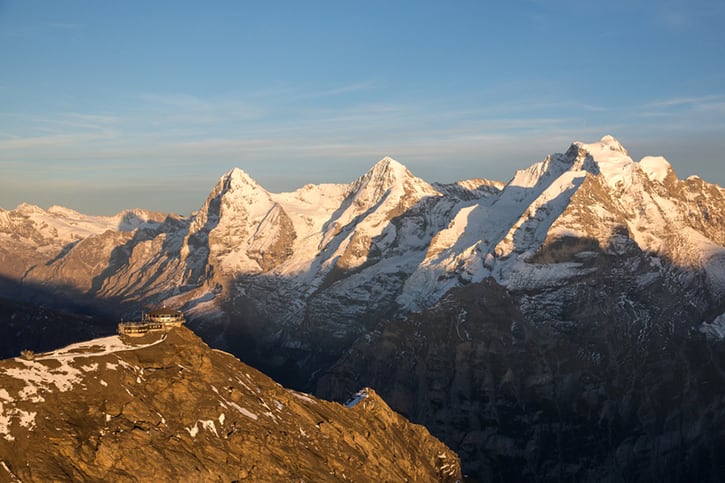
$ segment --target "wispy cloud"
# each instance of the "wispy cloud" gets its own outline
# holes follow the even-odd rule
[[[0,140],[0,151],[31,151],[23,154],[33,154],[38,155],[39,153],[33,151],[42,148],[52,147],[57,148],[71,146],[78,146],[95,141],[112,139],[116,136],[111,130],[94,134],[77,134],[43,136],[17,137]]]
[[[665,109],[675,107],[679,107],[700,108],[711,104],[725,101],[725,95],[717,94],[719,95],[710,95],[694,97],[678,97],[660,100],[644,104],[643,107],[650,109]]]

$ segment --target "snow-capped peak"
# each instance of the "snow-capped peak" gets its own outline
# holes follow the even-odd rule
[[[586,152],[591,157],[602,176],[611,187],[615,187],[623,184],[628,185],[637,168],[636,164],[629,155],[627,151],[616,138],[610,135],[606,135],[598,142],[587,144],[579,142],[574,143],[580,150]]]
[[[390,157],[385,157],[374,165],[371,169],[358,179],[351,185],[350,192],[360,191],[362,188],[373,185],[382,189],[387,190],[398,181],[402,181],[407,176],[412,176],[405,166]]]
[[[606,135],[597,142],[588,144],[580,142],[575,142],[574,144],[590,154],[597,162],[627,159],[631,161],[630,155],[617,139],[610,135]]]
[[[374,165],[373,170],[393,170],[400,171],[402,170],[407,171],[404,165],[399,162],[391,157],[387,156],[383,158],[378,162]]]
[[[232,205],[236,204],[233,200],[239,200],[239,202],[247,205],[254,204],[256,200],[262,199],[269,200],[269,193],[244,171],[238,168],[233,168],[221,177],[212,191],[209,196],[202,211],[207,211],[215,198],[222,197],[227,200],[227,205]]]
[[[607,149],[611,151],[623,153],[628,155],[627,151],[617,139],[611,135],[606,135],[601,138],[598,144],[601,145],[602,149]]]
[[[349,194],[359,203],[370,206],[380,202],[390,191],[396,191],[407,192],[421,197],[427,195],[435,195],[439,194],[432,186],[423,180],[416,177],[402,164],[390,157],[385,157],[378,162],[365,174],[350,185]]]
[[[224,185],[226,191],[233,191],[241,188],[248,187],[254,189],[261,188],[261,186],[250,176],[240,168],[235,167],[225,174],[220,180]]]

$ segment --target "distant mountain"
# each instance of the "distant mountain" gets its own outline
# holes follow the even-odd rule
[[[346,407],[284,388],[227,353],[212,350],[186,328],[174,328],[167,334],[149,334],[138,340],[114,336],[88,341],[47,353],[0,362],[0,480],[9,481],[236,481],[244,479],[255,481],[456,481],[461,479],[459,458],[420,426],[413,425],[391,410],[371,388],[358,392]]]
[[[359,386],[372,386],[415,421],[424,423],[464,455],[464,466],[480,475],[516,479],[501,469],[513,465],[531,475],[543,473],[576,479],[614,468],[604,461],[629,461],[629,469],[653,478],[684,462],[702,460],[668,455],[673,443],[657,439],[668,432],[675,405],[658,406],[655,426],[647,425],[652,397],[702,409],[717,406],[717,396],[706,391],[696,405],[687,397],[656,392],[654,375],[672,370],[671,391],[679,384],[721,384],[722,372],[696,369],[694,354],[712,354],[712,360],[720,360],[725,329],[725,189],[695,177],[679,179],[668,161],[659,156],[633,160],[619,141],[608,135],[596,143],[574,143],[563,153],[553,154],[516,173],[508,183],[477,179],[451,184],[428,184],[396,161],[386,157],[349,185],[307,185],[292,193],[270,193],[238,168],[221,177],[200,210],[187,218],[134,211],[111,217],[89,217],[61,208],[45,210],[25,205],[0,213],[0,274],[15,299],[62,308],[62,295],[77,304],[114,311],[120,317],[135,317],[144,307],[164,303],[185,309],[193,327],[208,343],[233,353],[288,385],[340,399]],[[471,358],[448,360],[461,344],[476,348],[479,363],[500,350],[481,330],[493,323],[497,332],[508,326],[513,338],[525,335],[525,347],[540,354],[539,379],[548,391],[566,377],[576,392],[586,386],[588,407],[564,404],[564,392],[540,399],[532,378],[521,373],[527,366],[507,344],[495,358],[503,373],[468,364]],[[552,455],[550,441],[565,437],[556,420],[584,408],[590,412],[566,431],[575,443],[601,437],[594,423],[622,429],[601,446],[579,445],[586,454],[563,458],[564,446]],[[537,437],[504,428],[492,429],[487,413],[504,407],[522,410],[514,416],[523,424],[540,411],[544,418]],[[430,384],[470,395],[440,401],[439,413],[425,405],[409,406],[411,401],[423,401],[432,391]],[[718,435],[682,416],[681,429],[703,437],[703,451],[717,447]],[[467,433],[457,415],[470,412],[486,434]],[[468,316],[470,303],[487,313],[500,304],[508,308],[494,319]],[[400,373],[399,378],[419,381],[418,385],[385,383],[391,363]],[[523,383],[514,401],[495,389],[511,381]],[[652,437],[631,447],[633,428]],[[654,453],[665,459],[643,470]],[[440,360],[445,370],[432,369],[429,360]],[[648,445],[644,455],[623,457]],[[476,389],[486,373],[486,391]],[[465,381],[455,375],[473,370]],[[417,347],[433,337],[436,344]]]

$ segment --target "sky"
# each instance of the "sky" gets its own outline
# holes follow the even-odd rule
[[[112,214],[130,207],[187,214],[199,208],[219,177],[236,166],[244,170],[271,192],[291,191],[308,183],[350,183],[385,156],[392,156],[429,183],[479,177],[508,181],[516,171],[566,148],[574,141],[593,142],[608,134],[616,136],[635,160],[647,155],[665,155],[681,178],[694,174],[725,187],[725,3],[720,0],[589,0],[435,1],[198,1],[0,0],[0,208],[11,209],[23,201],[43,207],[62,205],[89,214]]]

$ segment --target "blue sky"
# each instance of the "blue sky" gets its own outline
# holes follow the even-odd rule
[[[270,191],[288,191],[307,183],[350,182],[388,154],[428,181],[448,182],[473,176],[507,180],[520,168],[566,149],[573,140],[592,142],[609,133],[618,138],[636,159],[649,154],[667,156],[681,178],[693,174],[725,186],[725,33],[725,2],[718,0],[593,2],[584,0],[322,2],[0,1],[0,208],[9,209],[24,201],[46,207],[57,203],[90,214],[109,214],[131,207],[187,213],[199,208],[218,178],[234,166],[244,169]]]

